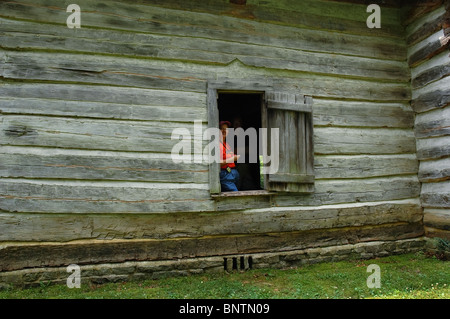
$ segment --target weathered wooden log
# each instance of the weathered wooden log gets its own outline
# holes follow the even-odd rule
[[[170,153],[179,140],[171,139],[173,131],[178,128],[184,128],[189,130],[193,142],[202,143],[206,145],[206,141],[202,141],[202,136],[194,136],[194,125],[190,123],[163,122],[153,121],[126,121],[85,119],[54,117],[28,116],[11,116],[4,116],[0,128],[0,136],[1,144],[6,145],[38,146],[64,148],[103,150],[130,151]]]
[[[443,0],[428,0],[424,1],[414,0],[410,5],[410,9],[404,22],[407,25],[423,16],[428,13],[440,8],[443,4]]]
[[[377,226],[355,227],[347,227],[334,229],[276,233],[239,236],[208,236],[196,238],[180,238],[168,240],[103,240],[85,241],[63,244],[50,243],[46,244],[5,245],[0,248],[0,271],[7,271],[35,267],[50,267],[67,265],[75,263],[79,265],[129,261],[162,260],[196,257],[217,256],[243,253],[248,254],[254,253],[283,251],[366,242],[377,240],[381,241],[414,238],[423,235],[423,227],[421,222],[415,223],[403,223],[390,223]]]
[[[419,164],[414,154],[404,155],[397,155],[357,155],[353,156],[341,155],[315,156],[314,172],[317,180],[322,179],[340,179],[363,178],[387,176],[412,175],[417,173]]]
[[[303,94],[313,96],[335,99],[339,99],[351,97],[356,100],[371,101],[387,101],[408,102],[411,98],[411,91],[409,85],[405,83],[385,83],[373,81],[366,81],[358,79],[337,78],[329,76],[321,76],[290,71],[282,71],[276,74],[272,71],[263,69],[256,71],[240,63],[235,63],[233,67],[217,67],[206,65],[195,65],[195,72],[208,73],[210,78],[212,73],[224,81],[230,78],[235,78],[236,72],[242,75],[245,80],[251,81],[269,76],[276,85],[282,90],[298,92],[298,83],[301,83]],[[44,83],[32,83],[0,82],[0,90],[1,96],[18,97],[51,98],[92,101],[99,101],[134,104],[135,100],[144,105],[147,97],[153,93],[140,88],[77,84],[42,82]],[[204,87],[192,93],[206,94],[206,77]],[[180,69],[189,67],[188,63],[179,65]],[[199,105],[204,105],[206,101],[205,94]],[[195,77],[191,69],[185,71]],[[160,85],[154,89],[164,89]],[[174,67],[167,63],[167,67]],[[174,86],[175,91],[179,90]],[[321,83],[320,87],[317,83]]]
[[[424,226],[442,230],[446,231],[450,231],[450,210],[448,209],[433,209],[427,208],[425,209],[424,210],[424,216],[423,218]]]
[[[422,87],[430,83],[441,79],[450,75],[450,62],[447,62],[447,63],[440,65],[435,66],[425,71],[418,76],[412,80],[412,87],[415,89]]]
[[[186,91],[186,98],[184,104],[180,99],[180,104],[166,105],[164,102],[156,103],[157,97],[155,96],[148,101],[148,105],[140,105],[102,102],[74,101],[61,99],[61,100],[41,98],[0,97],[0,111],[4,114],[39,115],[48,115],[69,118],[73,117],[78,118],[86,118],[120,120],[152,121],[169,122],[183,122],[196,120],[205,121],[206,117],[206,108],[200,104],[191,106],[182,105],[188,103],[189,95]],[[153,91],[154,96],[159,92]]]
[[[416,19],[406,28],[407,38],[407,45],[410,46],[414,45],[423,40],[427,38],[438,31],[446,28],[447,22],[449,18],[449,13],[444,6],[440,6],[436,7],[431,7],[426,8],[428,9],[436,8],[424,15],[420,19]]]
[[[342,155],[345,154],[394,154],[415,153],[415,139],[413,134],[409,130],[381,129],[358,129],[342,128],[320,127],[315,129],[314,149],[316,154]],[[394,139],[390,138],[393,136],[397,137]]]
[[[315,126],[370,127],[374,127],[383,128],[387,127],[398,128],[412,128],[414,125],[414,113],[408,104],[394,103],[384,103],[364,102],[344,101],[324,99],[315,99],[313,110],[314,124]]]
[[[442,181],[444,182],[432,183],[423,183],[422,186],[421,197],[422,203],[424,207],[437,208],[450,208],[450,181]]]
[[[426,226],[424,228],[425,232],[425,236],[428,238],[435,238],[433,237],[450,240],[450,231],[435,228]]]
[[[263,196],[262,199],[254,196],[229,199],[223,199],[217,203],[209,197],[208,184],[186,184],[119,182],[106,182],[47,180],[32,180],[8,179],[1,183],[1,196],[0,209],[9,212],[76,213],[129,213],[214,211],[239,210],[250,208],[277,206],[296,206],[378,201],[417,198],[420,192],[420,184],[415,176],[411,177],[377,178],[350,180],[316,180],[314,194],[290,196],[282,193],[272,197]]]
[[[103,180],[126,181],[190,183],[208,183],[208,168],[206,164],[196,163],[175,163],[169,154],[138,153],[132,152],[117,152],[55,149],[51,150],[44,148],[34,148],[0,147],[0,177],[23,177],[27,178],[77,180]]]
[[[99,104],[93,103],[94,110],[94,114],[100,113],[99,107],[103,106],[101,111],[102,115],[96,117],[103,117],[108,110],[108,106],[114,107],[114,104],[127,105],[130,107],[137,106],[167,106],[190,107],[205,107],[206,103],[206,81],[201,92],[191,92],[164,89],[146,89],[125,87],[70,84],[62,83],[58,84],[52,83],[22,83],[0,82],[0,96],[6,105],[0,104],[3,109],[8,114],[8,109],[17,108],[20,114],[21,110],[20,105],[12,105],[7,100],[24,98],[31,99],[42,99],[49,100],[49,113],[38,110],[44,108],[44,105],[38,106],[32,103],[31,107],[36,107],[38,114],[77,116],[81,117],[85,113],[89,114],[85,103],[80,103],[75,105],[81,105],[79,109],[72,109],[73,105],[71,101],[109,103],[107,104]],[[124,119],[133,119],[134,117],[127,112],[134,109],[126,109],[121,112],[129,115]],[[59,101],[68,101],[67,107],[58,104],[54,106]],[[60,114],[51,111],[55,108],[61,112]],[[111,113],[117,109],[112,108]]]
[[[411,102],[411,106],[416,113],[420,113],[428,111],[439,108],[443,108],[450,104],[450,91],[448,90],[448,86],[450,82],[450,77],[446,77],[423,88],[424,89],[417,90],[413,92],[413,99]]]
[[[445,50],[449,48],[450,42],[450,36],[445,35],[442,29],[431,36],[421,42],[414,47],[411,51],[412,51],[408,58],[408,63],[411,68],[437,55]]]
[[[354,203],[329,206],[307,207],[293,207],[289,208],[273,207],[223,212],[214,212],[197,214],[189,213],[149,214],[45,214],[36,213],[24,214],[0,213],[0,239],[6,241],[69,241],[85,239],[156,239],[220,235],[247,234],[312,230],[312,229],[375,225],[400,222],[416,222],[422,220],[422,210],[418,200],[402,200],[388,202]]]
[[[197,28],[197,34],[206,33],[201,29],[208,25],[213,29],[227,29],[251,31],[257,22],[261,22],[299,27],[306,29],[321,29],[329,31],[339,31],[359,35],[401,38],[403,29],[400,24],[400,9],[384,7],[386,18],[383,28],[375,29],[368,29],[366,25],[367,11],[367,5],[355,5],[325,2],[311,2],[304,4],[283,3],[275,1],[260,3],[250,7],[240,8],[230,5],[210,1],[206,4],[192,4],[180,6],[171,9],[171,3],[175,1],[146,4],[133,2],[123,3],[116,1],[99,1],[95,3],[89,1],[81,0],[77,3],[83,9],[83,26],[139,31],[145,30],[160,33],[172,32],[184,26],[185,30]],[[3,16],[42,22],[48,22],[50,16],[53,23],[65,24],[67,16],[65,7],[50,6],[42,0],[36,2],[24,1],[12,3],[2,3],[1,10]]]
[[[48,59],[49,53],[27,53],[11,51],[0,52],[0,58],[6,62],[0,75],[6,78],[26,79],[55,80],[85,82],[145,87],[147,81],[154,87],[151,81],[166,80],[168,86],[170,80],[175,81],[177,75],[158,78],[154,75],[155,68],[148,70],[145,61],[135,59],[136,55],[151,58],[163,58],[167,60],[181,60],[193,62],[212,63],[226,65],[234,60],[238,59],[248,66],[291,70],[314,73],[332,74],[365,78],[388,79],[394,81],[409,81],[409,71],[405,63],[398,61],[389,61],[316,52],[312,53],[304,51],[268,46],[260,46],[206,39],[189,39],[172,36],[170,40],[164,39],[154,39],[152,44],[147,44],[144,51],[139,43],[124,44],[124,51],[119,45],[113,46],[108,42],[100,53],[114,54],[114,57],[99,57],[91,54],[90,49],[84,49],[82,56],[73,54],[51,53],[52,59]],[[27,48],[36,37],[22,39],[23,45],[15,34],[11,38],[2,37],[2,47]],[[61,45],[49,45],[44,36],[39,38],[38,45],[31,45],[35,49],[40,48],[60,50]],[[194,80],[186,81],[179,74],[180,86],[188,88],[196,88]],[[88,47],[84,38],[78,43],[73,44],[73,48],[84,48]],[[67,45],[68,40],[62,50],[68,50]],[[91,40],[97,45],[101,40]],[[25,64],[28,72],[22,72]],[[129,61],[126,56],[134,58]],[[119,53],[123,58],[118,58]],[[283,55],[283,59],[278,58]]]
[[[317,180],[315,183],[315,192],[311,195],[306,195],[290,196],[286,194],[280,194],[273,198],[275,206],[297,206],[331,204],[339,203],[360,202],[400,199],[415,198],[419,196],[420,192],[420,184],[415,176],[412,177],[403,177],[381,178],[350,180]]]
[[[444,158],[442,159],[426,161],[421,161],[420,163],[418,176],[420,181],[423,183],[428,182],[438,182],[448,180],[450,179],[450,158]]]
[[[417,158],[420,160],[426,160],[437,159],[446,157],[450,155],[450,148],[449,139],[447,135],[442,137],[431,138],[421,139],[417,139]]]
[[[418,114],[416,118],[415,132],[416,138],[435,137],[450,135],[450,106],[442,109],[437,109],[429,112]]]

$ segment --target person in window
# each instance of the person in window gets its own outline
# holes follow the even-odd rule
[[[239,155],[235,155],[233,150],[230,147],[226,141],[226,138],[228,134],[228,129],[232,124],[228,121],[222,121],[218,124],[221,131],[220,149],[221,153],[221,159],[220,163],[221,167],[220,176],[221,190],[225,192],[230,191],[238,191],[237,185],[239,180],[239,174],[236,168],[235,162],[239,159]]]

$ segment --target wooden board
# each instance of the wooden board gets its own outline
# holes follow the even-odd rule
[[[188,183],[208,183],[208,166],[200,163],[175,163],[169,154],[140,153],[132,152],[120,152],[55,149],[50,150],[45,148],[22,147],[8,147],[0,146],[0,177],[13,177],[18,178],[76,180],[101,180],[124,181],[159,182]]]
[[[83,119],[58,117],[24,116],[10,116],[3,116],[0,126],[0,143],[4,145],[38,146],[64,148],[121,151],[132,151],[149,152],[170,153],[179,140],[170,138],[175,129],[182,128],[189,130],[193,143],[207,143],[200,137],[194,136],[194,125],[186,123],[147,121],[128,121]]]
[[[316,175],[316,179],[356,179],[387,176],[412,175],[417,173],[419,164],[415,154],[403,155],[397,155],[355,155],[351,156],[345,155],[324,155],[315,157],[315,161],[314,170]]]
[[[346,4],[338,4],[327,2],[314,2],[311,6],[314,11],[301,9],[295,10],[299,5],[290,1],[288,8],[284,3],[284,8],[276,8],[276,0],[268,5],[265,1],[244,9],[219,1],[210,1],[202,5],[200,1],[200,10],[196,9],[196,5],[191,3],[187,4],[176,1],[164,2],[160,0],[149,5],[147,1],[136,4],[136,1],[125,3],[114,1],[98,1],[94,3],[83,0],[77,2],[84,12],[83,17],[83,25],[91,27],[153,32],[162,34],[182,30],[190,35],[194,30],[197,35],[212,35],[216,37],[220,33],[224,36],[231,37],[228,31],[232,30],[237,36],[241,33],[257,35],[264,31],[257,25],[268,24],[275,30],[293,26],[313,31],[320,30],[335,32],[339,31],[343,36],[356,37],[365,38],[380,37],[398,39],[403,36],[398,9],[384,8],[386,16],[384,27],[379,29],[367,29],[366,21],[368,14],[364,5],[357,6]],[[49,4],[42,0],[36,2],[24,1],[3,4],[1,8],[2,16],[29,20],[50,22],[56,24],[64,24],[68,15],[65,11],[65,7],[58,4]],[[205,31],[205,26],[211,28],[213,33]],[[358,16],[348,13],[358,11]],[[382,47],[376,47],[377,52],[382,51]],[[332,6],[335,10],[330,12]]]
[[[139,53],[142,48],[139,44],[124,44],[125,50],[119,46],[110,48],[110,42],[103,45],[107,48],[90,49],[91,46],[98,45],[99,41],[93,39],[90,47],[85,39],[71,45],[75,48],[69,51],[70,45],[62,47],[63,51],[70,52],[65,54],[52,52],[52,59],[48,58],[49,53],[34,52],[30,53],[10,51],[2,51],[0,57],[6,62],[5,67],[0,75],[6,78],[31,79],[46,79],[65,80],[69,77],[81,82],[126,84],[143,87],[148,83],[165,80],[154,76],[154,68],[149,70],[143,60],[135,57],[157,58],[168,60],[210,63],[226,65],[237,59],[249,66],[276,69],[285,69],[305,72],[341,75],[364,78],[386,79],[405,82],[409,80],[409,70],[405,63],[398,61],[390,61],[317,52],[312,53],[305,51],[275,47],[226,42],[209,39],[187,39],[179,36],[178,40],[172,39],[153,39],[154,45],[147,44],[145,52]],[[9,39],[6,35],[2,37],[3,47],[10,48],[49,50],[49,49],[61,51],[60,45],[48,45],[56,41],[46,40],[44,36],[40,37],[37,45],[30,45],[35,37],[29,39],[25,36],[12,35]],[[181,85],[195,90],[195,81],[187,81],[179,75]],[[167,74],[165,79],[168,85],[170,80],[175,81],[177,75],[174,71],[174,76]],[[82,56],[71,54],[77,48],[86,54]],[[27,65],[27,72],[23,72],[23,64]],[[112,57],[103,56],[105,53],[116,55]],[[128,61],[125,57],[133,57],[133,61]],[[101,58],[91,53],[102,54]],[[283,59],[278,58],[283,55]]]
[[[444,137],[439,137],[423,139],[417,139],[417,156],[419,160],[424,160],[437,159],[446,157],[450,155],[450,147],[449,140],[447,136],[442,136]]]
[[[315,129],[314,148],[316,154],[341,155],[350,154],[354,155],[365,154],[396,154],[415,153],[415,141],[414,134],[409,130],[383,129],[338,128],[332,127],[319,127]],[[395,139],[391,138],[395,135]]]
[[[450,181],[442,181],[444,182],[432,183],[424,183],[422,186],[421,196],[422,202],[424,207],[439,208],[450,208]]]
[[[446,180],[450,180],[450,157],[441,159],[425,161],[421,161],[420,164],[419,172],[418,176],[421,182],[437,182]]]
[[[52,214],[32,213],[26,214],[0,213],[0,240],[7,241],[71,241],[85,239],[156,239],[221,235],[244,234],[301,231],[342,227],[372,225],[401,222],[416,222],[422,220],[422,211],[419,199],[382,202],[356,203],[310,207],[272,207],[223,212],[197,213],[139,214]]]
[[[290,196],[281,194],[273,198],[274,205],[279,206],[309,206],[329,204],[362,202],[416,198],[420,195],[420,184],[416,176],[410,176],[408,177],[396,177],[382,178],[335,180],[317,180],[315,183],[315,192],[310,195],[304,195]]]
[[[421,222],[417,223],[392,223],[376,226],[338,228],[333,230],[318,230],[295,232],[239,236],[208,236],[188,239],[180,238],[169,240],[102,240],[74,242],[67,244],[52,243],[48,244],[41,244],[12,245],[4,246],[0,249],[1,271],[7,271],[25,268],[51,266],[61,266],[75,263],[79,265],[129,261],[160,260],[239,254],[249,254],[263,252],[285,251],[366,242],[377,240],[381,241],[413,238],[423,235],[423,227]]]

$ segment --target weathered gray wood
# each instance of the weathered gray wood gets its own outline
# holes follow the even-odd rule
[[[428,238],[432,238],[436,237],[438,238],[450,240],[450,231],[447,231],[442,229],[438,229],[426,226],[424,226],[425,234],[426,237]]]
[[[441,6],[436,9],[423,16],[419,19],[417,19],[410,24],[406,29],[407,35],[407,45],[411,46],[421,41],[442,29],[445,25],[446,21],[449,17],[446,11],[444,6]]]
[[[448,180],[450,179],[450,157],[446,158],[430,161],[421,161],[420,163],[418,176],[420,181],[423,183],[428,182],[438,182]]]
[[[315,126],[334,126],[375,127],[412,128],[414,125],[414,113],[409,104],[381,103],[343,101],[324,99],[315,99],[314,104],[314,111],[313,113]]]
[[[323,156],[319,155],[315,156],[315,163],[314,168],[317,179],[353,179],[388,176],[405,175],[410,175],[417,174],[419,163],[414,153],[407,155],[376,155],[336,156]]]
[[[419,1],[412,6],[409,7],[409,11],[404,22],[406,25],[410,24],[414,21],[418,20],[421,16],[422,17],[428,13],[433,11],[442,7],[444,1],[442,0],[428,0],[426,1]]]
[[[424,211],[424,218],[423,216],[424,222],[424,226],[429,227],[435,228],[443,230],[450,231],[450,210],[446,209],[435,209],[425,208]]]
[[[190,199],[195,198],[201,199],[208,198],[207,193],[207,184],[201,184],[157,183],[125,182],[121,183],[112,181],[74,181],[42,180],[6,179],[0,185],[0,190],[8,195],[21,197],[34,194],[36,198],[51,198],[60,199],[64,198],[70,201],[71,199],[99,200],[124,201],[137,202],[141,201]]]
[[[388,200],[394,200],[412,198],[417,198],[420,193],[420,184],[416,176],[404,177],[376,178],[367,179],[333,180],[315,180],[315,193],[295,196],[283,195],[279,195],[273,198],[275,206],[303,206],[328,204],[347,203]]]
[[[178,128],[185,128],[190,131],[193,142],[202,138],[193,136],[193,124],[169,122],[139,121],[121,121],[48,117],[32,116],[34,117],[8,115],[3,117],[0,126],[0,144],[7,145],[38,146],[81,149],[155,152],[170,153],[179,140],[171,140],[172,132]]]
[[[313,183],[315,178],[314,175],[298,174],[279,174],[275,173],[270,175],[270,182],[293,183]]]
[[[432,183],[423,183],[422,185],[421,198],[423,207],[450,208],[450,181],[442,181],[444,182]]]
[[[443,89],[438,89],[433,91],[425,93],[414,99],[411,103],[411,105],[415,112],[419,113],[428,111],[433,109],[445,107],[450,104],[450,91]]]
[[[82,29],[66,28],[65,4],[50,3],[46,0],[0,2],[0,46],[7,49],[0,52],[0,113],[0,186],[0,257],[2,269],[139,260],[151,260],[287,250],[383,240],[394,241],[423,235],[419,182],[415,157],[414,114],[408,105],[411,95],[405,43],[401,22],[402,8],[382,7],[383,28],[370,30],[365,24],[367,5],[317,0],[294,1],[288,0],[248,0],[248,5],[239,8],[225,1],[95,1],[80,0],[82,11]],[[172,129],[181,127],[191,130],[193,121],[199,120],[213,127],[217,126],[217,110],[209,111],[220,89],[236,90],[279,91],[312,96],[323,104],[315,105],[313,119],[302,113],[298,118],[311,126],[286,136],[283,156],[289,161],[314,162],[314,166],[302,167],[293,174],[310,176],[313,168],[318,168],[314,194],[293,196],[276,194],[210,198],[218,181],[218,165],[208,171],[206,164],[176,164],[170,159]],[[425,69],[417,68],[417,80],[424,86],[446,76],[445,71],[432,69],[431,62]],[[312,121],[316,124],[314,142],[306,146],[310,157],[286,146],[296,140],[312,140]],[[418,119],[419,131],[438,130],[446,121],[435,123],[423,116]],[[426,200],[442,202],[447,194],[429,191],[422,194]],[[433,85],[413,93],[415,100],[430,92],[448,88]],[[435,170],[434,182],[446,177],[445,162]],[[442,155],[449,141],[439,138],[440,143],[430,145]],[[207,86],[208,81],[228,79],[232,86]],[[284,114],[277,119],[288,127],[295,119]],[[412,58],[425,54],[425,49],[418,46],[411,50]],[[419,149],[425,152],[424,144],[437,138],[418,138]],[[437,227],[439,223],[431,222],[428,227]],[[250,87],[244,85],[250,82],[258,84]]]
[[[16,211],[25,212],[60,213],[128,213],[163,212],[172,211],[192,211],[213,210],[212,202],[209,198],[208,184],[146,183],[126,182],[88,181],[29,180],[21,179],[7,179],[0,182],[0,210],[12,212]]]
[[[444,34],[443,30],[441,30],[424,40],[413,48],[408,58],[408,64],[413,67],[437,55],[445,50],[449,47],[450,43],[450,37]]]
[[[141,88],[154,88],[159,89],[176,88],[183,91],[203,92],[205,88],[204,80],[186,77],[186,73],[175,71],[169,71],[154,63],[150,64],[146,61],[135,59],[127,59],[123,57],[112,57],[85,55],[52,53],[19,53],[12,51],[0,51],[0,58],[5,62],[0,72],[0,76],[7,79],[58,81],[77,83],[106,84],[116,86],[125,86]]]
[[[207,99],[208,113],[208,128],[219,128],[219,112],[217,102],[218,97],[217,90],[209,86],[208,89]],[[209,165],[209,174],[210,194],[217,194],[221,192],[221,187],[219,178],[220,168],[220,162],[212,161]],[[209,144],[213,147],[209,149],[209,155],[212,156],[213,154],[213,149],[218,150],[219,141],[214,140],[214,144]],[[217,159],[217,155],[214,150],[214,155]],[[219,154],[220,159],[221,154]]]
[[[236,77],[245,78],[252,74],[250,81],[260,81],[265,78],[270,78],[272,82],[278,82],[277,89],[298,92],[298,83],[301,83],[302,93],[311,96],[335,99],[347,99],[351,97],[358,100],[373,101],[388,101],[409,102],[412,93],[408,84],[385,83],[370,81],[322,76],[287,71],[275,74],[272,70],[261,69],[257,70],[251,69],[241,64],[234,64],[235,68],[223,67],[218,68],[211,66],[195,65],[195,72],[214,74],[221,78],[233,81]],[[94,86],[88,85],[41,83],[22,83],[0,82],[0,92],[2,96],[23,97],[41,97],[76,100],[99,101],[111,102],[112,97],[115,103],[144,104],[152,92],[143,89],[106,86]],[[194,65],[180,64],[180,68],[189,67],[191,73]],[[206,80],[205,87],[200,93],[205,94],[206,90]],[[206,100],[205,96],[199,105],[204,104]],[[173,65],[167,64],[167,67],[173,68]]]
[[[302,87],[304,87],[303,93],[316,97],[317,96],[332,98],[347,98],[352,97],[356,100],[377,101],[395,101],[400,102],[410,100],[411,94],[410,88],[406,88],[404,84],[373,82],[368,82],[361,80],[356,80],[341,78],[337,80],[336,78],[323,78],[319,81],[322,85],[318,86],[316,81],[310,84],[309,81],[317,80],[317,78],[307,75],[309,76],[302,77]],[[336,86],[340,87],[337,90]]]
[[[293,12],[291,2],[289,10],[267,10],[260,4],[254,6],[249,20],[247,15],[236,15],[235,9],[231,10],[231,18],[228,13],[231,8],[227,10],[214,10],[210,2],[200,13],[187,11],[190,6],[184,5],[177,10],[148,5],[138,5],[134,3],[125,4],[111,1],[100,1],[96,3],[80,0],[79,4],[83,11],[83,26],[88,27],[105,28],[135,31],[143,31],[164,34],[180,33],[186,36],[221,37],[245,39],[251,37],[255,39],[262,39],[261,34],[268,33],[283,40],[288,30],[297,30],[293,27],[302,27],[307,33],[299,39],[311,33],[316,33],[315,39],[309,38],[317,45],[322,42],[322,47],[332,47],[333,45],[344,48],[346,44],[339,41],[327,42],[322,35],[330,32],[317,31],[317,29],[340,31],[339,37],[346,37],[352,42],[359,38],[366,42],[377,36],[394,36],[392,43],[399,49],[398,38],[402,37],[402,32],[399,18],[387,19],[383,28],[369,30],[364,20],[356,22],[334,16],[324,16],[320,14],[329,5],[326,1],[316,14],[308,14],[304,11],[298,12]],[[33,2],[34,6],[26,2],[12,4],[8,3],[2,3],[1,9],[3,17],[12,17],[43,22],[51,22],[65,25],[66,17],[65,8],[51,7],[41,0],[37,3]],[[375,45],[366,52],[375,51],[371,54],[382,54],[399,55],[393,48]],[[364,7],[360,7],[360,19],[364,18],[367,14]],[[273,25],[268,31],[261,22],[268,22]],[[360,50],[357,45],[350,45],[346,50]],[[346,31],[350,33],[355,33],[362,36],[346,35]],[[213,14],[204,14],[205,11]],[[258,32],[249,33],[254,30]]]
[[[429,112],[418,114],[416,117],[415,133],[418,138],[432,137],[450,135],[450,106],[442,109],[437,109]]]
[[[450,75],[450,60],[449,58],[449,62],[445,64],[436,66],[429,69],[425,71],[412,80],[412,85],[413,89],[422,87],[430,83],[441,79],[445,77]]]
[[[410,130],[392,129],[370,129],[348,128],[317,127],[315,130],[314,145],[316,154],[340,155],[349,154],[359,155],[360,154],[394,154],[415,153],[416,148],[414,134]]]
[[[131,106],[136,105],[151,106],[206,107],[206,95],[203,89],[201,93],[195,92],[188,92],[166,89],[158,90],[109,86],[98,86],[74,84],[34,83],[22,83],[0,82],[0,97],[3,99],[8,97],[13,98],[45,99],[63,101],[75,101],[94,102],[123,104]],[[50,112],[44,114],[55,115],[59,115]],[[5,109],[9,108],[6,101]],[[71,112],[77,112],[76,109]]]
[[[194,184],[180,185],[181,191],[171,185],[159,184],[146,185],[145,189],[137,188],[130,188],[128,192],[137,192],[132,197],[117,201],[114,193],[120,190],[121,197],[126,195],[119,186],[126,187],[127,183],[115,183],[116,187],[104,187],[105,183],[98,183],[93,186],[90,182],[78,182],[37,181],[36,182],[15,180],[0,184],[4,190],[8,187],[6,194],[2,191],[3,197],[0,209],[7,211],[60,213],[132,213],[192,211],[232,210],[255,207],[261,207],[261,201],[256,200],[252,202],[236,201],[236,205],[213,206],[210,200],[206,200],[203,196],[209,193],[209,189],[200,192],[187,188]],[[414,198],[419,196],[420,186],[417,178],[405,177],[396,177],[394,178],[385,178],[333,181],[315,181],[316,192],[311,195],[296,196],[278,195],[272,198],[276,206],[297,206],[360,202]],[[94,193],[104,196],[102,198],[92,199]],[[169,189],[156,189],[159,185],[164,186]],[[92,189],[92,195],[86,193]],[[47,196],[43,196],[42,192],[46,192]],[[56,195],[64,193],[64,197]],[[135,200],[129,200],[136,197],[140,197]],[[70,207],[66,204],[70,201]],[[76,197],[79,191],[80,196]],[[181,198],[176,200],[172,198]],[[156,195],[152,195],[155,191]]]
[[[151,121],[172,122],[183,122],[195,120],[205,121],[207,112],[205,106],[201,104],[189,106],[184,104],[188,104],[190,98],[186,92],[186,101],[182,102],[182,98],[175,98],[176,93],[174,91],[174,102],[166,102],[174,105],[165,105],[163,102],[158,105],[152,105],[157,98],[158,91],[154,91],[154,96],[148,100],[148,105],[139,105],[115,103],[112,98],[110,102],[73,101],[61,99],[31,98],[7,97],[0,97],[0,110],[3,114],[40,115],[46,115],[83,118],[112,119],[123,120]],[[177,106],[175,100],[179,100],[180,104]]]
[[[153,39],[153,44],[147,44],[145,52],[141,53],[142,47],[134,51],[133,47],[140,44],[125,44],[125,51],[119,47],[105,48],[97,53],[112,53],[132,57],[139,56],[208,63],[214,63],[226,65],[237,58],[247,65],[251,66],[293,70],[307,72],[342,75],[367,78],[389,79],[406,82],[409,78],[409,71],[406,64],[399,62],[380,60],[323,53],[311,53],[303,51],[275,47],[251,45],[207,39],[187,39],[183,37],[171,37],[170,41],[165,39]],[[159,77],[155,75],[155,68],[150,69],[143,63],[138,67],[139,62],[146,62],[139,60],[127,61],[124,56],[118,61],[119,57],[99,57],[90,54],[89,59],[84,56],[70,54],[52,53],[52,59],[47,58],[50,53],[28,53],[9,51],[3,51],[0,56],[5,62],[5,67],[0,75],[6,78],[29,79],[49,79],[53,76],[57,80],[65,80],[69,77],[79,81],[98,83],[113,83],[141,87],[148,85],[153,87],[174,84],[179,76],[179,85],[195,91],[202,82],[184,78],[175,72],[174,76]],[[18,42],[18,38],[15,34],[11,39],[6,36],[2,36],[3,47],[18,48],[27,48],[35,38],[27,39],[22,39],[23,45]],[[88,48],[83,50],[88,44],[84,40],[72,45],[86,53],[93,52]],[[34,48],[45,49],[49,47],[44,39],[39,38],[38,43]],[[27,64],[28,72],[23,73],[23,64]],[[59,46],[50,46],[53,50],[59,50]],[[278,59],[282,55],[284,59]],[[67,51],[67,47],[62,48]]]
[[[312,105],[306,104],[285,103],[282,102],[271,101],[269,105],[269,108],[274,109],[290,111],[311,113],[312,111]]]
[[[269,92],[265,95],[267,111],[268,130],[279,129],[279,166],[276,174],[268,174],[268,190],[287,192],[304,192],[308,193],[314,190],[313,184],[314,180],[314,149],[312,148],[313,130],[312,117],[311,113],[312,107],[312,99],[306,99],[304,95],[295,94],[291,94],[283,92]],[[274,150],[273,145],[271,145],[270,151],[271,157]]]
[[[0,147],[0,177],[17,177],[49,179],[104,180],[129,181],[162,182],[195,183],[208,183],[208,168],[205,164],[193,163],[174,163],[170,155],[123,152],[68,150],[37,148]]]
[[[258,79],[251,78],[247,79],[247,78],[240,79],[238,76],[233,78],[223,78],[211,80],[208,80],[208,89],[212,89],[218,92],[238,92],[259,93],[263,94],[265,92],[274,88],[274,80],[270,79],[266,79],[256,78]],[[242,63],[241,63],[235,67],[239,68],[238,69],[242,67]]]
[[[205,236],[214,235],[251,234],[270,232],[284,232],[356,226],[379,225],[386,223],[405,222],[416,222],[422,219],[422,210],[418,200],[339,205],[331,207],[326,206],[302,208],[289,208],[275,207],[264,209],[204,213],[200,214],[184,213],[132,215],[114,214],[40,214],[36,213],[26,214],[0,213],[0,240],[9,241],[68,241],[84,239],[156,239]]]
[[[1,271],[35,267],[49,267],[66,265],[74,263],[79,265],[118,262],[134,260],[167,260],[185,258],[212,256],[223,256],[235,254],[284,251],[320,247],[369,242],[374,240],[385,241],[413,238],[423,235],[423,226],[421,222],[415,223],[390,223],[382,225],[328,230],[317,230],[298,232],[271,233],[270,237],[265,234],[224,236],[208,236],[196,238],[183,238],[168,240],[102,240],[78,242],[61,244],[57,243],[45,245],[34,244],[18,245],[7,245],[0,248]]]
[[[421,139],[417,139],[417,156],[419,160],[439,159],[450,155],[450,146],[449,139],[446,135],[442,137],[431,138]]]

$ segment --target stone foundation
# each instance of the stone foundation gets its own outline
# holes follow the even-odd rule
[[[264,268],[278,268],[293,267],[320,262],[331,262],[357,258],[366,259],[422,251],[425,247],[427,241],[423,237],[413,239],[393,241],[379,241],[346,245],[280,252],[216,256],[197,258],[186,258],[173,260],[151,261],[134,261],[119,263],[108,263],[92,265],[80,265],[81,273],[81,285],[88,283],[100,284],[111,282],[139,281],[177,276],[228,271],[241,271]],[[50,267],[48,268],[34,268],[10,271],[0,273],[0,288],[23,288],[45,284],[66,284],[69,274],[66,267]]]

